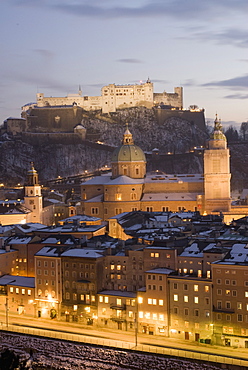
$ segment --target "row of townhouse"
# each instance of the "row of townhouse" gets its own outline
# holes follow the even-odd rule
[[[123,247],[116,242],[110,242],[90,248],[84,247],[69,235],[55,235],[41,240],[23,237],[21,242],[17,237],[9,238],[7,248],[1,249],[0,260],[2,275],[0,279],[1,293],[0,310],[5,311],[8,304],[8,312],[29,315],[42,318],[49,318],[82,323],[152,335],[158,335],[225,345],[248,347],[248,249],[245,243],[235,244],[222,247],[220,243],[209,243],[205,240],[189,242],[186,246],[166,247],[151,245],[131,245]],[[18,280],[21,276],[25,274],[27,280]]]

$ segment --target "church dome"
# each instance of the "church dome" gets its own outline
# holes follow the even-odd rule
[[[144,153],[142,149],[138,146],[134,144],[132,137],[132,135],[128,128],[127,128],[123,136],[123,141],[121,146],[117,147],[113,153],[112,158],[112,162],[139,162],[141,161],[146,162],[146,158]]]
[[[134,143],[132,135],[127,126],[126,130],[123,136],[122,145],[115,149],[112,156],[112,178],[115,178],[119,176],[124,176],[122,175],[128,176],[132,178],[144,178],[146,173],[146,158],[144,153],[142,149],[136,145]]]

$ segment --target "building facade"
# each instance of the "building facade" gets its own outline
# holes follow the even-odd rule
[[[43,93],[38,93],[36,97],[37,99],[37,107],[61,106],[78,106],[86,110],[102,110],[102,113],[114,112],[118,109],[141,106],[151,108],[156,105],[162,104],[178,109],[183,109],[183,87],[174,87],[174,93],[169,93],[165,92],[159,93],[154,93],[153,83],[149,79],[145,82],[140,82],[140,84],[136,84],[118,85],[112,84],[102,87],[101,92],[101,96],[83,96],[80,86],[77,94],[70,94],[65,97],[45,97]],[[28,104],[21,108],[25,112],[28,110]],[[30,108],[34,107],[32,102]]]
[[[230,181],[229,150],[227,147],[226,138],[222,131],[220,122],[216,117],[214,130],[204,155],[204,174],[185,174],[171,175],[158,172],[146,173],[146,159],[142,149],[135,145],[131,134],[127,127],[123,136],[122,143],[114,152],[112,156],[112,174],[106,174],[101,176],[97,176],[90,180],[83,183],[81,187],[82,195],[82,208],[85,214],[102,218],[103,220],[107,220],[121,213],[138,210],[151,212],[158,211],[156,212],[198,211],[202,214],[207,213],[229,211],[231,202],[230,193]]]

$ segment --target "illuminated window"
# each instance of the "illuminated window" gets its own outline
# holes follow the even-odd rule
[[[211,271],[209,269],[207,272],[207,278],[211,278]]]
[[[202,270],[198,270],[198,274],[197,272],[198,277],[202,277]]]
[[[206,286],[205,287],[205,292],[209,292],[210,288],[208,285]]]
[[[159,314],[159,320],[162,321],[164,320],[164,314]]]
[[[206,317],[210,317],[210,312],[209,311],[205,311],[205,315]]]
[[[122,302],[121,298],[117,298],[116,300],[116,304],[119,305],[123,304],[122,303]]]
[[[240,310],[242,309],[242,304],[243,303],[239,302],[237,304],[237,309]]]
[[[155,253],[151,252],[153,253],[150,253],[150,257],[153,257],[151,258],[155,257]]]
[[[10,287],[10,293],[13,293],[14,292],[14,288],[12,287]]]
[[[129,318],[133,318],[134,316],[133,311],[129,311],[128,316]]]
[[[22,289],[22,295],[26,294],[25,293],[25,289]]]
[[[148,298],[148,304],[152,304],[152,299],[150,298]]]
[[[116,193],[116,201],[121,201],[122,199],[122,194],[120,193]]]
[[[144,316],[144,314],[141,310],[139,313],[139,318],[143,318]]]
[[[105,315],[106,313],[106,308],[102,308],[102,314]]]
[[[111,264],[110,269],[113,270],[115,269],[115,265]]]
[[[188,296],[186,294],[184,297],[184,302],[188,302]]]
[[[163,306],[163,300],[161,299],[159,299],[159,305],[162,306]]]
[[[198,293],[199,286],[198,285],[194,285],[194,291],[197,291]]]
[[[178,294],[174,294],[174,301],[178,301]]]
[[[157,313],[153,313],[153,320],[157,320]]]
[[[152,301],[153,305],[156,305],[157,303],[157,299],[153,299]]]
[[[231,291],[230,290],[226,290],[225,293],[228,297],[231,293]]]
[[[109,297],[105,296],[104,299],[104,303],[109,303]],[[117,304],[118,304],[118,303],[117,302]],[[120,302],[120,304],[121,304],[121,303]]]
[[[99,302],[102,303],[103,301],[103,296],[99,296]]]
[[[121,270],[121,265],[117,265],[117,270]]]
[[[200,297],[196,296],[194,298],[194,303],[198,304],[199,302],[199,298]]]
[[[150,319],[150,312],[146,312],[145,317],[146,319]]]
[[[19,294],[19,288],[16,288],[16,294]]]
[[[159,253],[155,253],[155,258],[159,258],[160,254]]]
[[[91,297],[91,302],[94,303],[95,301],[95,296],[93,294]]]
[[[187,270],[188,271],[185,267],[183,270],[183,273],[187,274]]]
[[[138,297],[138,303],[141,304],[143,303],[143,297]]]
[[[245,297],[248,297],[248,291],[245,291]]]

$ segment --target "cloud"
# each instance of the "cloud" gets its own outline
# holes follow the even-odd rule
[[[212,82],[204,84],[201,86],[208,87],[225,87],[231,89],[247,89],[248,85],[248,75],[243,75],[245,76],[241,76],[230,79],[217,81]]]
[[[184,81],[183,86],[187,86],[188,87],[193,86],[197,86],[198,85],[195,80],[191,79],[188,79]]]
[[[34,52],[43,57],[49,59],[53,58],[54,54],[52,51],[45,49],[34,49]]]
[[[197,39],[201,41],[213,41],[217,44],[226,45],[231,45],[242,48],[247,48],[248,46],[248,30],[243,30],[235,28],[231,28],[222,31],[214,32],[209,31],[209,29],[205,31],[193,33],[191,38]]]
[[[248,11],[248,4],[247,0],[218,0],[218,3],[214,0],[202,1],[196,0],[147,0],[146,2],[138,0],[126,0],[124,7],[118,0],[107,0],[103,1],[95,0],[87,1],[89,0],[77,0],[73,1],[69,0],[45,0],[41,1],[35,0],[12,0],[13,3],[18,6],[36,6],[50,8],[64,12],[68,14],[72,14],[76,16],[87,17],[115,18],[136,17],[170,17],[188,19],[196,19],[195,16],[202,16],[202,19],[221,17],[229,11],[230,14],[237,13],[241,13],[243,14]]]
[[[248,94],[231,94],[233,95],[228,95],[223,98],[230,99],[242,99],[240,100],[248,99]]]
[[[118,59],[117,62],[126,63],[134,64],[139,63],[143,63],[142,61],[137,59],[131,58],[126,58],[122,59]]]

